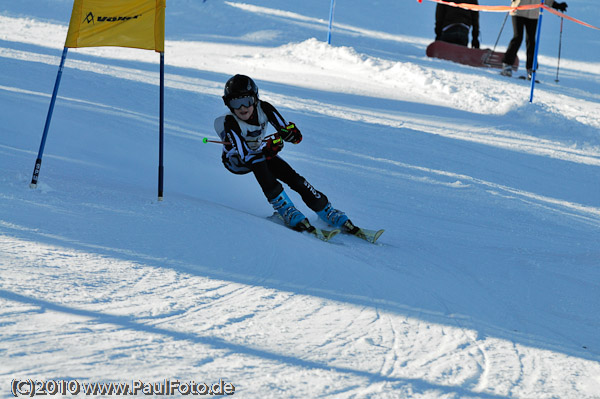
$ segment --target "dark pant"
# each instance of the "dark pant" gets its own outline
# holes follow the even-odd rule
[[[327,197],[307,182],[305,178],[301,176],[286,162],[278,156],[271,159],[253,165],[252,170],[256,179],[261,187],[264,194],[269,201],[273,200],[282,192],[283,188],[279,180],[285,183],[293,190],[299,193],[306,204],[309,208],[316,212],[321,211],[327,205],[328,201]]]
[[[469,28],[461,25],[454,25],[443,31],[440,37],[441,41],[452,43],[465,46],[468,46],[468,42]]]
[[[512,16],[513,31],[514,31],[513,37],[509,44],[509,45],[502,62],[511,65],[515,62],[516,56],[523,39],[523,32],[525,29],[526,37],[526,52],[527,56],[526,67],[528,69],[533,69],[533,62],[535,51],[535,38],[538,20],[517,16]]]

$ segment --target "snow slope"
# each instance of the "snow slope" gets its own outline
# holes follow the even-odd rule
[[[483,70],[426,58],[424,49],[432,39],[434,3],[337,0],[332,45],[325,44],[329,2],[174,0],[167,2],[165,200],[156,202],[158,135],[158,55],[148,51],[107,48],[70,50],[50,130],[37,189],[28,188],[73,4],[70,0],[21,0],[0,3],[0,356],[0,396],[11,397],[11,381],[20,379],[145,383],[173,380],[233,384],[239,398],[600,398],[600,248],[600,50],[600,32],[564,21],[559,82],[555,82],[560,19],[552,15],[544,17],[538,85],[532,105],[527,82],[500,77],[497,70]],[[387,229],[377,246],[343,235],[326,244],[266,220],[272,211],[252,177],[231,175],[221,166],[219,145],[202,144],[202,137],[215,137],[212,120],[225,111],[220,97],[225,80],[237,72],[255,77],[262,98],[274,103],[305,135],[301,145],[286,145],[282,156],[359,225]],[[569,15],[600,26],[600,14],[593,0],[569,1]],[[505,15],[482,14],[482,46],[493,47]],[[319,226],[326,226],[292,194],[300,209]],[[497,48],[504,51],[511,35],[508,21]]]

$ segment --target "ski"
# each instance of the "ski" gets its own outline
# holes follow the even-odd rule
[[[314,226],[310,223],[308,219],[302,220],[298,225],[294,227],[290,227],[286,225],[281,216],[275,211],[272,216],[268,217],[268,219],[272,220],[289,228],[295,231],[302,232],[306,232],[310,234],[323,241],[328,242],[332,238],[342,231],[338,229],[330,230],[326,230],[318,228]]]
[[[344,225],[344,231],[349,234],[353,235],[366,241],[371,243],[375,243],[384,232],[384,229],[377,230],[373,230],[362,228],[355,226],[349,219]]]
[[[342,229],[337,229],[329,230],[321,229],[312,225],[308,219],[304,219],[296,226],[292,228],[286,225],[280,215],[275,211],[268,219],[285,226],[293,230],[300,232],[306,232],[323,241],[328,242],[332,238],[342,232],[352,235],[371,243],[376,243],[380,236],[384,233],[385,229],[375,230],[357,227],[349,220],[344,223]]]
[[[519,76],[519,79],[524,80],[532,81],[531,80],[529,77],[522,75],[524,76]],[[536,79],[535,82],[537,84],[541,83],[540,82],[540,81]]]
[[[342,231],[338,229],[330,230],[324,230],[316,227],[311,224],[308,219],[304,219],[295,227],[292,229],[299,231],[305,231],[313,235],[319,239],[326,242],[341,232]]]
[[[359,231],[353,235],[374,244],[378,239],[384,232],[386,230],[382,229],[378,230],[373,230],[361,228],[359,228]]]

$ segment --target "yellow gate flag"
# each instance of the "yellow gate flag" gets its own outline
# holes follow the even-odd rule
[[[65,45],[71,48],[105,46],[126,47],[153,50],[164,53],[165,19],[166,0],[74,0],[74,4]]]

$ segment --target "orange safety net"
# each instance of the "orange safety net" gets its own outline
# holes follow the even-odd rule
[[[600,28],[576,19],[545,5],[539,4],[535,5],[511,6],[494,6],[478,5],[466,3],[459,3],[441,0],[427,0],[429,1],[441,4],[465,9],[475,11],[500,12],[508,12],[516,10],[529,10],[537,8],[542,8],[560,17],[593,29],[600,30]],[[421,4],[423,0],[416,0]]]

